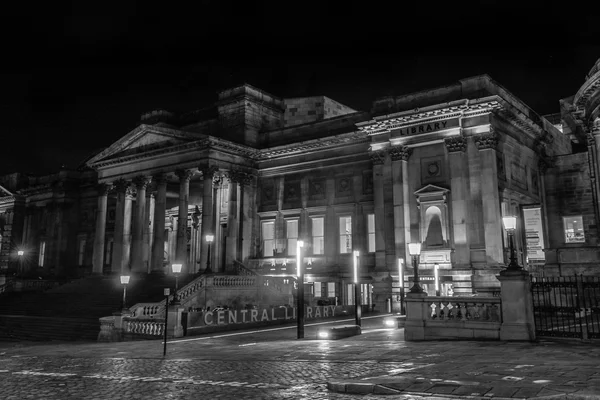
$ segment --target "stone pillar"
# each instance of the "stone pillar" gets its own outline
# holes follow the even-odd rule
[[[213,216],[213,179],[214,175],[219,169],[215,166],[205,166],[199,168],[203,176],[203,189],[201,235],[201,257],[199,270],[204,270],[207,265],[207,257],[208,245],[206,241],[206,235],[211,234],[215,236],[214,240],[216,241],[217,239],[215,232]],[[211,259],[214,252],[214,243],[213,241],[211,251]],[[215,271],[215,266],[211,264],[211,270]]]
[[[500,332],[500,340],[506,340],[531,341],[535,340],[535,328],[532,296],[530,290],[530,277],[528,272],[521,269],[514,270],[506,269],[501,271],[497,277],[501,284],[502,316],[502,322]]]
[[[426,293],[413,293],[409,292],[406,296],[406,310],[405,333],[405,341],[418,341],[425,340],[425,322],[427,319],[427,315],[428,309],[426,301],[427,295]]]
[[[376,252],[375,263],[375,268],[385,267],[385,228],[384,188],[383,175],[383,171],[385,159],[385,151],[381,150],[370,152],[371,160],[373,164],[373,179],[374,201],[375,227],[375,248]]]
[[[504,263],[503,251],[502,228],[502,219],[498,186],[498,177],[497,168],[496,149],[498,141],[497,135],[491,129],[490,133],[479,135],[475,138],[475,142],[479,151],[481,163],[481,191],[483,214],[484,233],[487,265],[495,267]]]
[[[410,206],[408,172],[408,159],[412,151],[406,146],[395,146],[389,150],[392,161],[393,197],[394,215],[395,249],[396,263],[398,258],[404,258],[404,267],[408,266],[412,261],[408,249],[408,244],[411,240],[410,225]]]
[[[467,139],[461,136],[446,139],[445,144],[448,151],[450,170],[451,200],[452,224],[454,245],[453,262],[453,267],[464,268],[470,268],[470,247],[467,228],[468,200],[469,193],[468,186],[468,179],[467,156],[465,153],[467,146]]]
[[[182,264],[182,273],[190,273],[194,269],[188,266],[187,247],[188,208],[189,200],[189,183],[193,173],[191,170],[178,170],[176,173],[179,179],[180,184],[179,197],[179,206],[177,230],[176,248],[175,255],[175,261]]]
[[[143,221],[144,221],[143,231],[142,246],[142,253],[143,267],[145,272],[150,273],[151,271],[151,253],[153,238],[153,224],[152,224],[154,212],[154,208],[155,198],[154,193],[147,191],[146,193],[146,197],[144,215]]]
[[[103,263],[105,239],[106,220],[107,212],[107,200],[109,185],[105,184],[98,184],[98,207],[96,213],[96,224],[93,253],[93,268],[92,272],[95,274],[102,274],[103,270]]]
[[[239,179],[236,171],[229,171],[227,175],[229,180],[228,203],[227,239],[226,242],[226,267],[229,268],[233,265],[233,261],[239,259],[239,247],[240,217],[238,200],[239,196],[238,189],[239,185],[238,183]]]
[[[148,272],[144,262],[143,247],[144,231],[148,224],[147,222],[146,197],[146,189],[151,180],[147,177],[139,176],[133,180],[137,190],[135,214],[132,236],[131,259],[131,268],[133,272]]]
[[[123,273],[129,271],[131,236],[131,222],[132,200],[133,194],[130,182],[120,179],[115,184],[117,195],[117,200],[115,220],[114,243],[114,250],[111,271],[117,273]]]
[[[153,179],[156,183],[156,188],[157,192],[155,198],[153,229],[154,230],[152,247],[151,268],[151,272],[163,272],[164,239],[165,222],[166,202],[167,176],[163,174],[153,177]]]

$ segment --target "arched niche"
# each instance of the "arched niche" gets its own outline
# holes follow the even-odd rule
[[[415,192],[419,211],[420,211],[420,237],[422,245],[422,249],[448,249],[450,241],[449,236],[449,228],[447,202],[447,195],[450,190],[433,185],[428,185]]]

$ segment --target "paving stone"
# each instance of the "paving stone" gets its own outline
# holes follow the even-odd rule
[[[401,393],[400,391],[386,386],[380,385],[375,385],[373,392],[375,394],[397,394]]]

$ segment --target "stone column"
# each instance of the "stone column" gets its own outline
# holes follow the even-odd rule
[[[241,188],[240,182],[243,182],[244,174],[233,170],[226,173],[229,180],[228,205],[227,239],[226,244],[226,265],[229,269],[233,265],[233,261],[240,259],[239,249],[240,221],[240,209],[238,201],[239,197],[238,188]]]
[[[179,204],[177,230],[176,248],[175,255],[175,261],[182,264],[182,273],[187,273],[192,272],[193,268],[189,268],[188,264],[187,249],[188,206],[189,202],[189,184],[190,180],[193,175],[193,171],[189,170],[179,170],[175,172],[179,179],[180,184],[179,197]]]
[[[389,149],[389,153],[392,160],[393,198],[394,214],[395,249],[396,261],[399,257],[404,259],[404,267],[408,266],[412,261],[408,249],[408,244],[411,240],[410,225],[410,206],[408,172],[408,160],[412,150],[406,146],[396,146]]]
[[[148,273],[152,272],[151,271],[151,253],[153,238],[153,224],[152,224],[154,212],[154,208],[155,198],[154,193],[152,193],[147,190],[146,193],[146,197],[144,215],[143,221],[144,221],[143,231],[142,246],[142,252],[143,270]]]
[[[156,190],[154,214],[153,231],[154,231],[152,247],[151,267],[151,271],[160,273],[163,272],[164,239],[165,223],[166,201],[167,178],[163,173],[152,178],[156,183]]]
[[[215,166],[203,166],[198,169],[202,172],[203,178],[202,223],[201,226],[201,258],[199,270],[206,269],[208,245],[206,241],[206,235],[211,234],[215,236],[214,240],[217,240],[215,233],[213,217],[213,179],[214,175],[219,169]],[[214,242],[213,240],[211,251],[211,259],[214,252]],[[211,264],[211,269],[215,272],[215,266]]]
[[[93,274],[102,274],[103,270],[103,263],[105,239],[106,220],[107,212],[107,198],[109,189],[109,185],[105,184],[99,184],[97,188],[98,192],[98,206],[96,214],[96,226],[93,253]]]
[[[498,141],[497,135],[491,129],[490,133],[479,135],[475,138],[475,142],[479,151],[481,163],[481,190],[486,258],[487,265],[494,267],[499,265],[503,265],[504,260],[503,253],[502,226],[502,219],[498,186],[498,179],[496,153],[496,149]]]
[[[370,152],[371,160],[373,164],[373,181],[374,201],[375,227],[375,248],[376,252],[375,263],[375,267],[378,268],[385,267],[386,263],[385,256],[385,219],[383,171],[385,159],[385,150],[379,150]]]
[[[467,139],[461,136],[445,139],[445,143],[448,153],[450,169],[451,201],[452,223],[454,246],[453,263],[453,267],[462,268],[470,268],[470,247],[467,228],[468,200],[469,193],[468,186],[468,179],[467,156],[465,152],[467,147]]]
[[[115,220],[114,243],[113,258],[111,268],[112,273],[123,273],[129,270],[131,235],[131,221],[132,199],[133,194],[130,182],[120,179],[115,182],[115,186],[117,193],[117,200]]]
[[[133,272],[146,272],[147,269],[144,262],[143,251],[143,239],[144,231],[147,225],[146,204],[146,189],[152,178],[140,176],[133,180],[137,190],[135,214],[132,236],[131,259],[131,268]]]

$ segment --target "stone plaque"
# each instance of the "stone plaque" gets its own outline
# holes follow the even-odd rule
[[[326,182],[325,178],[314,178],[309,180],[309,195],[311,199],[324,199],[326,190]]]
[[[274,182],[272,179],[268,179],[261,182],[262,190],[262,203],[264,204],[275,203],[276,201],[275,189]]]
[[[422,183],[441,182],[445,179],[444,173],[443,162],[443,158],[438,156],[439,157],[435,157],[423,158],[421,161],[421,173]]]
[[[351,196],[353,195],[353,181],[352,176],[345,176],[336,178],[336,197],[340,197]]]
[[[284,202],[286,203],[298,201],[301,197],[301,193],[300,180],[296,179],[289,179],[291,180],[286,179],[284,186]]]

